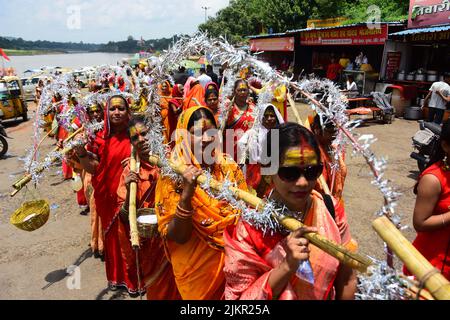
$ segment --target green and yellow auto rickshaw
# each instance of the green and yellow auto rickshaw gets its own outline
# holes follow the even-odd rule
[[[0,119],[5,120],[14,119],[22,117],[23,121],[27,121],[28,117],[27,113],[28,109],[25,99],[23,88],[21,82],[19,78],[14,76],[8,76],[0,78]]]

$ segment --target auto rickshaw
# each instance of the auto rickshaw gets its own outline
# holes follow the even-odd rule
[[[9,76],[0,78],[0,118],[4,120],[13,119],[20,117],[22,117],[23,121],[27,121],[28,117],[27,113],[28,109],[21,81],[18,77],[14,76]]]

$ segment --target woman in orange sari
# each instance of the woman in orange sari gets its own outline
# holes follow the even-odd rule
[[[204,98],[205,94],[205,90],[198,80],[194,78],[189,78],[188,81],[185,86],[185,97],[183,103],[183,111],[196,106],[205,106]],[[186,90],[186,86],[189,86],[188,90]]]
[[[119,204],[126,233],[130,239],[129,220],[128,213],[130,200],[129,193],[130,183],[134,181],[137,185],[136,204],[136,209],[147,208],[154,208],[155,194],[155,189],[159,174],[159,169],[148,162],[149,150],[147,136],[149,131],[142,116],[135,116],[129,123],[130,140],[137,153],[137,157],[139,162],[139,173],[130,171],[130,164],[129,160],[122,162],[125,166],[117,192]],[[139,252],[139,270],[142,283],[141,287],[147,289],[147,300],[179,300],[180,296],[178,292],[173,274],[172,267],[166,257],[162,240],[158,235],[148,239],[144,238],[139,238],[140,245]],[[129,244],[121,247],[123,254],[127,256],[128,266],[130,273],[136,274],[138,270],[136,263],[134,250]]]
[[[218,151],[218,143],[217,128],[214,117],[209,109],[205,107],[193,107],[182,113],[178,122],[176,134],[176,144],[171,157],[172,162],[185,168],[183,176],[183,183],[177,184],[166,176],[159,179],[156,189],[156,211],[158,218],[159,230],[164,242],[168,258],[172,265],[178,289],[183,300],[217,300],[222,298],[225,286],[225,278],[222,270],[224,265],[223,232],[227,226],[235,224],[239,213],[226,202],[217,200],[196,185],[196,179],[203,170],[209,170],[213,178],[220,181],[228,180],[237,184],[239,188],[246,190],[245,178],[236,163],[227,156]]]
[[[169,81],[165,81],[159,86],[160,104],[161,112],[162,124],[164,125],[165,129],[164,133],[166,140],[166,142],[170,142],[170,137],[169,108],[169,102],[172,98],[172,89]]]
[[[312,133],[298,124],[289,123],[280,125],[279,141],[271,141],[272,131],[268,135],[269,145],[279,144],[279,153],[275,155],[279,157],[280,165],[276,174],[272,176],[274,188],[270,198],[286,208],[284,214],[298,219],[308,226],[291,233],[280,226],[271,232],[264,232],[247,222],[241,219],[235,227],[228,227],[224,234],[226,258],[224,271],[227,279],[225,294],[226,299],[270,300],[274,299],[287,300],[297,300],[354,299],[356,288],[356,275],[354,271],[323,251],[313,246],[308,247],[308,241],[302,236],[307,232],[317,232],[333,242],[347,246],[352,240],[343,208],[332,198],[335,208],[329,209],[322,196],[313,189],[322,171],[320,152],[318,145]],[[297,270],[309,260],[311,270],[302,273]]]

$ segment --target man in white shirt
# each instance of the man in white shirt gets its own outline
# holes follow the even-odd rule
[[[434,82],[430,88],[429,92],[424,101],[424,106],[427,106],[429,108],[429,112],[428,121],[438,123],[436,124],[441,124],[443,119],[446,108],[447,102],[443,97],[450,97],[450,74],[445,74],[444,81]]]
[[[200,75],[197,79],[200,83],[203,88],[206,88],[206,85],[211,82],[212,82],[212,78],[210,77],[206,74],[206,70],[205,68],[201,68],[200,71]]]

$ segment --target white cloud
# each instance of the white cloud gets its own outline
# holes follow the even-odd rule
[[[209,7],[208,16],[213,16],[219,10],[227,6],[229,2],[228,0],[134,0],[130,1],[120,0],[56,0],[52,1],[42,0],[16,0],[12,1],[0,0],[0,20],[2,24],[0,35],[20,37],[31,40],[38,40],[102,42],[122,40],[131,35],[138,38],[142,35],[145,39],[165,37],[169,37],[175,34],[186,33],[190,34],[196,31],[199,24],[204,22],[204,13],[203,6]],[[68,15],[67,8],[74,5],[80,6],[81,30],[70,30],[67,26]]]

